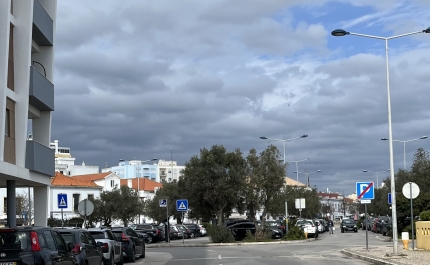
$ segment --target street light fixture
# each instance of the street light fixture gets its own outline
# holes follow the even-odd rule
[[[405,150],[406,144],[407,142],[411,142],[413,141],[426,139],[429,137],[427,136],[422,136],[422,137],[414,139],[408,140],[391,140],[394,142],[399,142],[403,143],[404,151],[404,168],[406,171],[406,154]],[[383,138],[380,140],[386,141],[389,139],[387,138]]]
[[[309,158],[305,159],[296,161],[288,161],[286,162],[296,163],[296,171],[293,172],[296,173],[297,183],[298,181],[298,163],[301,162],[305,161],[309,161]]]
[[[376,188],[379,188],[379,174],[381,173],[388,172],[391,170],[389,169],[388,169],[384,171],[374,172],[370,172],[367,170],[363,170],[363,172],[368,173],[366,172],[372,173],[377,175],[377,180],[376,184],[377,182]]]
[[[294,173],[295,173],[299,174],[297,173],[305,174],[307,177],[307,187],[311,186],[310,185],[309,176],[310,174],[322,172],[321,170],[313,171],[315,172],[310,172],[306,170],[303,172],[294,171]]]
[[[387,93],[388,119],[388,130],[389,148],[390,170],[390,175],[392,203],[391,209],[392,207],[393,241],[393,254],[397,255],[398,251],[398,238],[397,223],[396,200],[394,171],[393,152],[392,129],[391,112],[390,89],[389,74],[388,45],[388,41],[392,39],[398,38],[421,33],[430,33],[430,26],[427,29],[389,37],[384,37],[369,35],[348,32],[342,29],[337,29],[333,30],[331,34],[337,37],[341,36],[352,35],[361,37],[372,38],[386,41],[385,42],[386,72]]]
[[[285,153],[285,144],[288,140],[289,141],[301,138],[307,138],[308,136],[309,135],[305,134],[301,136],[288,139],[280,139],[270,138],[263,136],[260,137],[260,139],[267,140],[279,141],[283,143],[283,159],[284,165],[286,164]]]

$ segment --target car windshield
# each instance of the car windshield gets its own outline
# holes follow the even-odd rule
[[[7,230],[0,231],[0,250],[19,250],[30,251],[30,233],[26,231],[16,231],[7,229]]]
[[[123,233],[122,231],[112,231],[115,236],[119,238],[121,238]]]
[[[267,224],[266,222],[267,226],[271,226],[276,227],[278,226],[278,223],[274,222],[267,222]]]
[[[105,239],[105,237],[104,232],[89,231],[89,232],[95,240],[96,239]]]
[[[72,243],[74,243],[74,234],[67,232],[60,232],[60,233],[64,239],[66,241]]]
[[[342,221],[345,223],[343,224],[355,224],[355,221],[347,219],[347,220]]]

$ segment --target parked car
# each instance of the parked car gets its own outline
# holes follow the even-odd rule
[[[52,265],[75,265],[76,261],[75,257],[71,252],[75,246],[73,243],[66,243],[60,234],[49,227],[40,227],[33,226],[29,227],[0,228],[0,251],[3,255],[0,255],[0,264],[16,264],[39,265],[51,264]]]
[[[131,262],[135,262],[136,256],[140,258],[145,258],[145,247],[144,238],[138,235],[134,230],[129,227],[112,227],[112,231],[115,236],[121,240],[122,246],[123,255]]]
[[[384,221],[381,225],[381,234],[384,235],[384,236],[388,234],[388,233],[392,228],[392,220],[390,216],[389,218]]]
[[[265,222],[267,223],[265,224],[268,224],[270,226],[275,227],[281,231],[282,233],[282,237],[285,233],[286,235],[286,229],[285,224],[284,226],[281,220],[269,220]]]
[[[164,230],[161,228],[160,227],[149,224],[139,224],[135,225],[135,231],[137,232],[146,233],[149,237],[149,242],[147,243],[153,243],[164,240]]]
[[[322,219],[315,219],[313,220],[315,224],[317,227],[318,233],[324,233],[325,231],[323,224]]]
[[[176,225],[176,227],[179,231],[181,233],[184,235],[184,238],[190,238],[191,234],[191,231],[186,227],[183,225],[180,224]]]
[[[382,233],[382,228],[384,225],[384,223],[388,222],[390,218],[391,217],[385,216],[381,216],[378,218],[378,222],[376,224],[376,233]]]
[[[358,232],[358,229],[356,223],[357,222],[352,219],[343,219],[340,225],[340,226],[341,233],[344,233],[346,231],[351,231]]]
[[[303,227],[301,228],[306,229],[307,233],[308,233],[308,237],[312,237],[317,238],[318,236],[318,230],[313,220],[309,219],[298,219],[296,223],[296,226]]]
[[[146,245],[147,244],[149,244],[147,243],[151,240],[150,239],[149,235],[143,232],[135,231],[140,239],[141,237]]]
[[[183,224],[189,231],[190,229],[190,238],[198,237],[201,236],[200,229],[200,227],[196,224]]]
[[[245,238],[248,231],[252,233],[253,234],[255,234],[256,230],[256,228],[254,222],[250,221],[246,222],[242,222],[232,223],[226,226],[226,228],[230,230],[233,234],[234,237],[236,241],[240,241],[244,239]]]
[[[199,225],[200,229],[201,236],[206,236],[207,234],[206,228],[204,227],[202,226],[204,225]]]
[[[64,239],[68,243],[74,243],[74,248],[71,252],[74,254],[79,265],[104,265],[103,254],[101,249],[102,243],[97,243],[91,235],[86,230],[77,228],[77,229],[62,228],[60,229],[55,229]]]
[[[111,230],[107,228],[90,228],[86,230],[91,234],[95,241],[103,244],[101,247],[103,253],[103,257],[105,265],[114,265],[112,264],[122,265],[123,261],[122,244],[117,237],[113,234]]]

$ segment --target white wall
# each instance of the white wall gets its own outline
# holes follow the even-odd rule
[[[61,187],[51,186],[49,200],[49,214],[47,217],[49,218],[52,211],[54,218],[61,218],[61,209],[58,208],[58,202],[57,198],[58,194],[67,194],[67,208],[63,209],[64,218],[68,219],[72,217],[79,216],[79,215],[74,213],[73,206],[73,194],[80,194],[79,202],[88,198],[88,195],[92,195],[96,198],[99,198],[102,190],[101,188],[93,187],[95,188],[85,187]]]

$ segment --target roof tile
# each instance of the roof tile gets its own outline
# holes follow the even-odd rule
[[[68,187],[72,186],[77,187],[83,187],[94,188],[96,187],[101,189],[104,187],[99,186],[93,182],[80,180],[68,177],[58,172],[56,172],[56,173],[52,180],[51,181],[51,186],[64,187]]]

